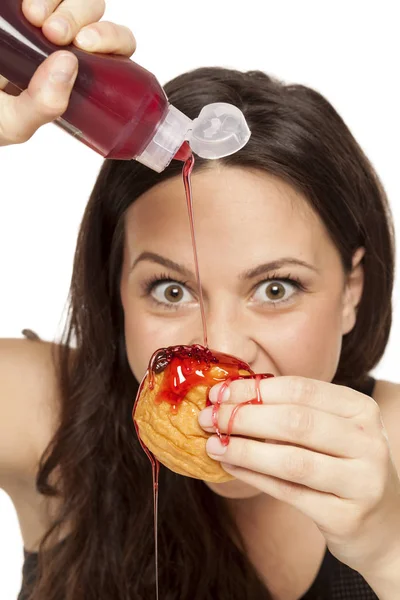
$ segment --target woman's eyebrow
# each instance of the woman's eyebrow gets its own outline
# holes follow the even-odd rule
[[[264,263],[246,271],[239,275],[239,280],[248,280],[259,276],[264,273],[273,271],[286,266],[300,266],[308,269],[318,274],[320,273],[319,269],[312,265],[304,261],[291,257],[287,257]],[[195,278],[194,272],[182,265],[170,259],[156,253],[145,251],[140,254],[132,264],[131,271],[141,262],[146,261],[152,262],[160,265],[179,273],[183,276],[191,279]]]
[[[156,253],[146,251],[141,253],[137,259],[132,263],[131,272],[140,262],[147,261],[152,262],[163,266],[167,268],[175,271],[179,273],[183,276],[189,278],[195,278],[194,274],[191,270],[184,266],[171,260]]]
[[[320,272],[316,267],[304,261],[297,259],[293,257],[286,257],[274,260],[260,265],[244,272],[239,276],[239,280],[246,280],[254,278],[259,276],[267,272],[269,272],[288,266],[299,266],[304,267],[315,272],[315,273],[319,274]]]

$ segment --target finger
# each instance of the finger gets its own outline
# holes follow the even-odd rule
[[[350,484],[355,475],[352,466],[352,459],[344,459],[328,456],[294,446],[272,444],[243,438],[232,437],[228,446],[223,446],[217,436],[212,436],[207,440],[206,447],[207,453],[211,458],[263,474],[268,475],[306,486],[312,489],[344,498],[349,498],[353,496],[353,490]]]
[[[74,44],[81,49],[92,52],[109,53],[130,57],[136,51],[136,41],[134,36],[130,29],[124,26],[115,24],[110,22],[103,21],[85,27],[79,32],[74,41]]]
[[[301,484],[290,482],[281,478],[256,472],[229,464],[221,463],[221,465],[229,474],[266,494],[293,506],[312,519],[324,535],[333,535],[336,541],[341,536],[348,539],[349,532],[354,532],[354,528],[359,526],[361,512],[369,514],[368,505],[376,505],[377,492],[376,487],[378,487],[370,473],[370,469],[364,469],[364,490],[360,489],[357,498],[346,499],[335,494],[324,493]],[[357,476],[359,466],[354,468],[353,481]]]
[[[49,40],[58,45],[65,45],[71,43],[82,28],[100,20],[104,14],[105,10],[105,4],[104,0],[65,0],[60,4],[55,0],[54,5],[59,4],[58,8],[45,21],[43,25],[43,32]]]
[[[228,464],[221,463],[221,465],[226,471],[237,479],[246,483],[268,495],[291,505],[299,510],[314,521],[318,527],[328,530],[334,528],[335,519],[332,517],[337,514],[343,515],[343,500],[334,495],[328,494],[314,490],[302,485],[286,481],[276,477],[265,475],[239,467]]]
[[[289,403],[305,405],[343,417],[351,418],[359,415],[365,411],[368,405],[377,405],[371,398],[346,387],[303,377],[291,376],[281,376],[261,380],[259,383],[262,401],[269,404],[285,404]],[[256,398],[256,383],[253,377],[245,379],[232,381],[222,397],[222,402],[237,404]],[[211,402],[215,403],[218,399],[221,384],[217,384],[210,390],[209,397]]]
[[[42,27],[45,21],[62,1],[63,0],[23,0],[22,5],[22,10],[24,15],[28,20],[30,22],[37,27]]]
[[[41,65],[30,82],[28,89],[24,91],[16,98],[0,91],[0,145],[23,142],[29,139],[40,126],[54,120],[65,112],[68,105],[69,98],[78,70],[78,62],[75,56],[69,52],[61,51],[53,54]]]
[[[371,443],[371,437],[365,429],[360,429],[354,420],[344,418],[316,409],[305,406],[291,404],[281,405],[260,404],[242,406],[231,423],[232,414],[235,409],[234,404],[220,405],[217,416],[218,428],[223,434],[229,431],[234,435],[240,435],[257,439],[279,441],[298,445],[327,455],[345,458],[355,458],[365,455]],[[213,406],[202,410],[199,416],[199,423],[207,432],[215,432],[212,422]]]

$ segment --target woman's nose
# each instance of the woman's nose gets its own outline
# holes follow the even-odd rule
[[[212,350],[232,355],[244,361],[251,367],[257,361],[258,348],[257,344],[252,337],[251,332],[238,318],[233,316],[230,318],[226,313],[222,316],[220,311],[218,315],[207,314],[207,329],[208,347]],[[199,327],[199,332],[191,343],[198,343],[203,344],[203,339]]]

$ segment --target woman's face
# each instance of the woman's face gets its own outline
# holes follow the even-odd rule
[[[221,166],[214,163],[212,167],[194,174],[192,178],[196,237],[207,319],[209,348],[234,355],[248,363],[255,372],[302,376],[331,382],[337,369],[343,335],[351,330],[355,322],[355,308],[362,293],[362,267],[355,267],[352,274],[346,277],[337,251],[322,223],[300,194],[283,181],[261,172]],[[182,180],[177,177],[164,182],[150,190],[133,203],[127,214],[121,294],[125,318],[125,331],[128,359],[134,375],[140,381],[145,374],[149,359],[156,349],[173,345],[203,343],[201,318],[195,277],[189,224]]]
[[[362,267],[356,265],[362,259],[362,248],[354,254],[352,274],[345,276],[339,255],[322,223],[300,194],[280,180],[261,172],[215,165],[197,173],[192,177],[197,247],[206,311],[209,348],[233,355],[247,362],[255,372],[278,375],[296,375],[328,381],[333,379],[339,361],[342,337],[354,327],[357,306],[362,292]],[[127,355],[132,370],[138,381],[144,376],[151,356],[158,348],[175,345],[203,343],[201,318],[195,277],[189,224],[182,180],[177,177],[154,187],[134,202],[127,213],[121,295],[124,312]],[[259,491],[237,480],[208,486],[220,495],[232,498],[247,498],[259,495]]]

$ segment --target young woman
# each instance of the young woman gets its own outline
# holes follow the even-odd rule
[[[196,230],[207,317],[210,348],[238,356],[259,373],[272,372],[276,377],[261,381],[262,405],[248,405],[238,413],[229,448],[221,448],[215,435],[210,435],[207,452],[237,478],[230,482],[210,485],[162,469],[160,480],[159,532],[159,586],[162,600],[213,599],[397,599],[400,595],[400,500],[399,385],[371,379],[369,373],[382,357],[390,331],[394,252],[391,219],[385,193],[374,170],[338,114],[320,94],[302,85],[286,85],[260,72],[247,72],[205,67],[178,77],[165,87],[170,101],[192,119],[210,101],[235,103],[244,113],[253,135],[241,152],[217,162],[197,160],[192,182],[196,207]],[[20,600],[119,600],[155,598],[151,469],[135,435],[130,411],[151,354],[159,347],[202,342],[202,330],[180,165],[177,161],[160,175],[136,162],[105,162],[93,191],[80,230],[72,279],[69,320],[62,345],[35,340],[3,340],[0,345],[0,484],[14,502],[25,545],[24,580]],[[65,110],[78,66],[73,56],[63,51],[50,57],[36,73],[28,90],[16,98],[4,92],[0,95],[0,145],[26,141],[39,126],[54,119]],[[104,10],[103,1],[48,0],[46,13],[35,2],[23,4],[26,17],[60,45],[73,40],[87,50],[131,55],[135,47],[131,32],[99,21]],[[234,405],[254,396],[254,380],[234,382],[220,412],[219,425],[224,432]],[[209,407],[200,414],[200,425],[213,434]],[[81,34],[96,31],[98,40],[92,46]],[[51,26],[55,17],[65,20],[67,30]],[[210,398],[214,403],[218,389],[212,388]]]

